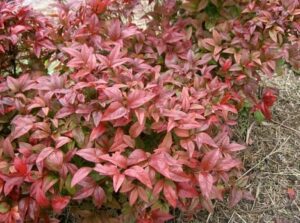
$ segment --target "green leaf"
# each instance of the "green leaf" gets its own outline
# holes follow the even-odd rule
[[[285,66],[284,68],[285,62],[283,59],[280,59],[276,61],[276,66],[275,71],[278,75],[282,75],[284,74],[284,70]]]
[[[265,119],[265,118],[262,112],[260,111],[256,111],[254,112],[254,116],[255,120],[259,123],[262,123]]]
[[[0,205],[0,213],[3,214],[7,213],[10,209],[10,206],[5,202],[1,202]]]
[[[65,188],[68,192],[70,195],[74,195],[76,192],[76,191],[75,187],[71,187],[71,183],[72,177],[70,174],[67,176],[67,178],[65,182]]]
[[[81,127],[76,127],[78,128],[73,129],[72,134],[73,132],[73,136],[76,142],[81,149],[84,144],[85,140],[85,136]]]

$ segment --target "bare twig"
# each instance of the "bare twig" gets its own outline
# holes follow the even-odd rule
[[[278,125],[283,127],[296,133],[298,133],[296,134],[300,136],[300,131],[297,130],[286,125],[282,123],[276,122],[278,121],[271,120],[271,122]]]
[[[247,130],[246,139],[246,144],[249,145],[250,143],[250,134],[252,130],[254,125],[255,125],[255,122],[252,122],[250,126]]]

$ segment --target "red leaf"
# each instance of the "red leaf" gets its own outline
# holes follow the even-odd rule
[[[28,171],[26,162],[24,160],[17,157],[15,157],[14,162],[14,166],[17,171],[23,176],[24,176],[27,174],[27,170]]]
[[[221,154],[219,149],[214,149],[205,154],[201,161],[200,166],[200,168],[204,171],[211,171],[216,165],[221,157]]]
[[[202,195],[206,198],[209,198],[210,194],[212,190],[213,184],[213,178],[211,174],[203,173],[199,173],[198,177],[198,181],[201,191]]]
[[[154,93],[141,90],[134,90],[129,94],[127,99],[128,101],[128,107],[132,109],[138,108],[139,107],[146,103],[155,97],[155,95]]]
[[[49,201],[45,195],[45,193],[39,188],[37,188],[36,193],[36,200],[39,206],[44,207],[50,206],[49,205]]]
[[[105,111],[104,113],[101,121],[110,121],[118,119],[125,116],[127,113],[127,109],[119,102],[114,102],[109,105],[109,106]]]
[[[83,167],[79,169],[74,175],[71,182],[71,187],[73,187],[79,182],[85,178],[92,170],[92,168],[88,167]]]
[[[163,190],[164,196],[170,205],[175,208],[177,205],[177,194],[175,190],[172,186],[167,183],[164,184],[164,188]]]
[[[271,89],[267,89],[264,91],[263,98],[263,103],[268,107],[272,106],[275,102],[277,99],[277,97],[275,91]]]
[[[100,14],[104,12],[105,11],[108,4],[109,4],[109,0],[92,0],[90,3],[92,7],[92,9],[96,14]]]
[[[105,125],[104,125],[100,123],[97,127],[92,130],[92,132],[90,136],[90,141],[92,141],[96,139],[102,135],[105,131],[106,130]]]
[[[147,172],[141,167],[136,165],[137,166],[133,166],[129,169],[125,170],[124,174],[126,175],[137,179],[142,183],[151,189],[152,188],[152,184],[149,176]]]
[[[53,197],[51,201],[51,205],[54,211],[54,212],[59,213],[66,207],[70,200],[70,197],[68,196],[63,196],[57,195]]]

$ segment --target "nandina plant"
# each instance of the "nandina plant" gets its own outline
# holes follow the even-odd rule
[[[300,55],[294,48],[299,43],[299,1],[219,1],[215,0],[167,1],[123,1],[97,0],[57,2],[57,16],[52,21],[15,1],[0,3],[0,58],[10,57],[0,64],[1,77],[0,92],[1,131],[0,170],[0,222],[58,221],[56,217],[68,206],[79,206],[72,211],[83,217],[85,222],[97,221],[126,222],[164,222],[173,218],[170,214],[171,209],[178,209],[191,218],[199,209],[213,210],[213,201],[228,199],[230,206],[234,206],[243,198],[253,200],[251,194],[243,189],[246,179],[241,177],[243,166],[236,156],[245,146],[232,141],[231,126],[235,125],[239,111],[246,102],[251,104],[255,112],[260,111],[267,119],[271,118],[270,108],[276,100],[276,90],[265,89],[261,100],[258,96],[257,88],[262,74],[271,76],[274,71],[279,72],[284,60],[297,70],[299,64],[295,58]],[[135,24],[135,9],[146,3],[150,5],[149,11],[143,17],[145,24],[140,27]]]

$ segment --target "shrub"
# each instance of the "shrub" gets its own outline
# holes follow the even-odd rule
[[[170,208],[177,208],[191,216],[200,208],[213,211],[213,200],[223,200],[225,195],[229,193],[229,205],[234,207],[242,198],[253,199],[250,193],[243,189],[244,180],[241,176],[242,164],[235,155],[246,147],[232,141],[231,126],[235,125],[239,110],[247,103],[260,115],[271,118],[269,109],[276,100],[276,90],[266,88],[261,100],[258,96],[257,90],[261,75],[265,74],[271,76],[274,71],[281,72],[284,61],[288,62],[297,70],[299,53],[295,48],[299,43],[299,1],[257,1],[219,0],[148,1],[154,8],[144,15],[147,26],[139,27],[134,24],[134,10],[143,3],[137,1],[88,0],[57,4],[59,12],[53,21],[17,3],[0,2],[0,55],[1,62],[0,107],[1,119],[0,188],[0,221],[7,222],[26,221],[55,221],[55,216],[72,203],[92,212],[84,214],[87,222],[105,220],[115,222],[164,222],[171,219]],[[93,213],[94,208],[98,209],[97,213]]]

